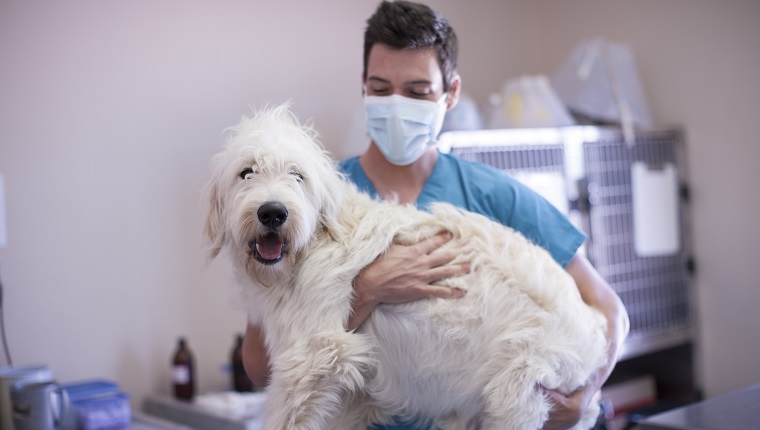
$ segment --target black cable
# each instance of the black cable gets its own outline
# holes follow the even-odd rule
[[[9,348],[8,347],[6,335],[5,330],[4,316],[3,307],[3,288],[2,281],[0,278],[0,336],[2,339],[3,348],[5,353],[7,363],[9,367],[13,366]]]

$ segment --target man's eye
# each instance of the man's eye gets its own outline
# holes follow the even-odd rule
[[[254,172],[252,168],[246,168],[242,170],[239,176],[242,179],[247,180],[245,179],[250,179]]]
[[[431,93],[431,92],[429,88],[413,88],[409,90],[409,94],[411,97],[422,98],[428,97]]]

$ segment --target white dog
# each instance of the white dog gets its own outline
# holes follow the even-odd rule
[[[212,178],[208,186],[210,205],[206,227],[212,258],[226,247],[234,261],[249,321],[263,327],[273,368],[264,428],[268,430],[297,429],[365,429],[371,422],[387,422],[391,416],[432,418],[441,429],[540,429],[552,408],[541,387],[569,394],[585,384],[590,375],[604,364],[606,355],[604,316],[584,304],[571,277],[543,250],[514,231],[480,216],[440,203],[428,213],[405,206],[373,200],[345,180],[317,142],[312,128],[300,125],[286,105],[257,112],[236,126],[226,147],[212,159]],[[357,333],[344,330],[351,311],[352,279],[394,242],[412,244],[446,230],[454,236],[447,245],[465,250],[457,260],[471,262],[471,273],[440,283],[467,291],[462,299],[427,299],[404,304],[378,306]],[[598,415],[598,405],[592,404],[576,429],[589,429]]]

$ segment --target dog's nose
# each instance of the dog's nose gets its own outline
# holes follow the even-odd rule
[[[279,202],[268,202],[259,207],[257,212],[258,218],[263,225],[273,229],[275,229],[282,225],[286,220],[288,216],[288,212],[285,206]]]

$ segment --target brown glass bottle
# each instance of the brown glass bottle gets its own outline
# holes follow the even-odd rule
[[[248,392],[253,391],[253,386],[252,382],[245,371],[243,363],[243,352],[242,354],[243,346],[243,336],[238,333],[234,347],[231,354],[232,385],[235,391],[240,392]]]
[[[182,400],[191,400],[194,395],[195,385],[193,355],[184,338],[179,338],[178,342],[178,346],[173,358],[172,365],[173,363],[172,375],[175,398]]]

